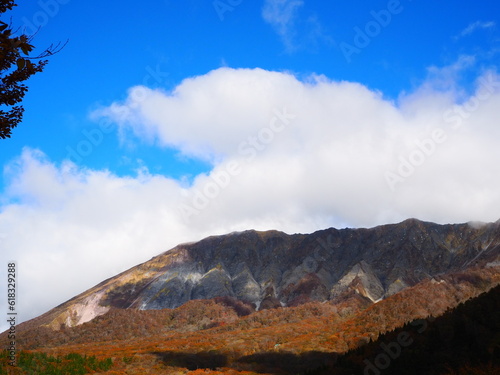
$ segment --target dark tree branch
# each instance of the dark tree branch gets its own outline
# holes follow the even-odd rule
[[[0,139],[10,138],[12,129],[16,127],[22,120],[24,109],[22,105],[18,105],[24,97],[28,89],[24,82],[29,79],[32,75],[42,71],[47,63],[47,58],[59,52],[65,47],[68,42],[63,43],[52,44],[41,53],[35,56],[30,55],[34,48],[31,43],[37,33],[30,36],[23,34],[17,36],[13,36],[20,30],[12,31],[12,20],[8,24],[0,20],[0,106],[6,107],[0,110]],[[13,0],[0,0],[0,15],[11,9],[16,5]]]

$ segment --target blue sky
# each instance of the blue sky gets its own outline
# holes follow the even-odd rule
[[[353,1],[262,0],[108,2],[66,0],[25,1],[7,15],[28,33],[39,29],[33,43],[42,50],[53,43],[69,41],[63,50],[51,58],[44,72],[30,79],[23,122],[13,131],[12,138],[0,142],[0,245],[3,258],[18,261],[31,290],[23,290],[24,319],[31,318],[106,278],[182,242],[200,239],[207,235],[251,228],[306,232],[330,226],[371,226],[413,217],[439,222],[490,221],[499,219],[497,123],[499,119],[499,3],[493,0],[456,2],[423,0]],[[61,285],[59,277],[72,280]],[[43,290],[54,291],[49,299]]]
[[[2,142],[1,165],[18,156],[22,147],[27,146],[40,149],[56,162],[67,156],[66,146],[71,147],[82,139],[81,129],[96,126],[87,116],[93,108],[124,98],[129,87],[146,83],[149,87],[171,89],[186,78],[204,74],[222,66],[237,68],[260,68],[273,71],[289,71],[301,77],[314,73],[323,74],[331,79],[359,82],[374,90],[380,90],[387,98],[397,98],[402,91],[411,91],[427,77],[427,67],[435,65],[439,66],[451,64],[462,54],[472,54],[480,57],[477,69],[496,64],[499,55],[491,52],[499,46],[497,25],[485,28],[479,27],[466,36],[456,38],[468,27],[478,21],[483,25],[494,22],[500,6],[495,1],[483,1],[480,6],[472,1],[462,1],[459,7],[449,2],[415,1],[402,0],[397,8],[401,13],[391,15],[392,20],[358,53],[351,54],[349,63],[340,47],[343,42],[354,46],[355,27],[363,28],[374,19],[370,12],[386,10],[389,2],[299,2],[286,28],[286,37],[281,34],[262,17],[263,2],[240,1],[239,5],[231,6],[229,2],[193,1],[182,2],[158,1],[139,6],[135,3],[98,3],[69,1],[65,4],[46,2],[22,2],[11,15],[15,24],[27,25],[29,32],[35,26],[41,26],[34,43],[42,48],[53,43],[70,41],[64,50],[52,59],[45,72],[29,81],[30,90],[24,102],[26,109],[25,121],[15,132],[11,140]],[[147,147],[131,150],[120,147],[114,134],[110,134],[81,164],[94,168],[108,168],[120,174],[132,174],[137,166],[132,160],[127,164],[124,160],[144,159],[162,174],[175,176],[207,170],[207,166],[196,161],[175,158],[175,152]]]

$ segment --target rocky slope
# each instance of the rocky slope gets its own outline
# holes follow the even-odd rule
[[[128,309],[151,309],[176,308],[190,300],[229,296],[253,305],[258,309],[297,305],[310,301],[340,300],[353,292],[373,302],[383,299],[419,282],[440,275],[464,270],[472,266],[491,267],[500,264],[500,223],[441,225],[410,219],[398,224],[380,226],[369,229],[328,229],[309,234],[287,234],[275,231],[258,232],[250,231],[210,237],[198,242],[180,245],[97,285],[25,325],[45,325],[57,330],[62,326],[75,326],[91,320],[113,308]]]
[[[426,363],[429,358],[434,362],[433,369],[443,368],[456,360],[455,350],[449,350],[454,331],[446,327],[438,332],[445,341],[436,346],[434,333],[430,337],[431,346],[417,344],[435,318],[478,296],[500,283],[500,266],[491,264],[484,267],[475,266],[459,272],[446,274],[425,280],[375,303],[352,289],[334,302],[310,302],[294,307],[282,307],[254,312],[249,306],[231,297],[220,297],[208,300],[192,300],[175,309],[147,310],[113,308],[106,313],[87,323],[54,331],[47,327],[36,327],[19,333],[16,338],[18,349],[39,355],[48,355],[63,358],[77,354],[86,358],[97,356],[101,361],[113,359],[113,369],[105,374],[187,374],[191,370],[206,374],[295,374],[299,373],[352,374],[362,373],[367,360],[379,365],[380,342],[390,343],[385,336],[376,346],[360,355],[363,345],[376,340],[383,334],[409,323],[403,330],[413,327],[415,344],[404,348],[406,357],[394,373],[402,374],[409,369],[418,374],[430,372],[423,368],[415,367]],[[464,329],[462,324],[455,325],[455,336],[467,352],[465,358],[473,359],[483,372],[473,372],[466,366],[460,374],[494,374],[498,367],[491,367],[488,358],[499,358],[495,351],[495,329],[496,305],[472,307],[472,312],[480,318],[481,328],[474,322]],[[471,348],[470,333],[478,333],[478,339]],[[476,355],[481,346],[489,352],[489,356]],[[7,347],[5,334],[0,334],[0,343]],[[350,350],[344,361],[340,355]],[[433,356],[437,350],[446,356]],[[338,371],[347,365],[350,371]],[[414,353],[422,354],[415,361]],[[2,362],[7,367],[5,355]]]

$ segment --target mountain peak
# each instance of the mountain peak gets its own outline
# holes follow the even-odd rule
[[[399,223],[400,225],[409,226],[419,226],[423,224],[424,223],[428,223],[415,218],[409,218]]]

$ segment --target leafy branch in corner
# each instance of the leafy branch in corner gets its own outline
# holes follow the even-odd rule
[[[55,45],[51,45],[41,53],[35,56],[30,56],[30,54],[35,48],[32,42],[35,35],[30,36],[23,34],[16,36],[15,35],[18,30],[13,30],[12,25],[4,22],[0,20],[0,109],[0,139],[10,138],[12,130],[21,122],[24,111],[23,106],[19,104],[27,93],[28,87],[23,83],[33,75],[42,71],[48,62],[47,58],[57,53],[63,49],[67,42],[63,44],[59,43]],[[13,0],[0,0],[0,15],[11,9],[16,5]]]

